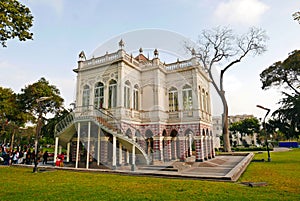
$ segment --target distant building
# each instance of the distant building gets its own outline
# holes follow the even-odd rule
[[[124,44],[122,39],[119,44],[120,49],[115,52],[87,60],[83,51],[79,56],[78,67],[73,71],[77,73],[76,100],[76,106],[74,112],[67,118],[56,126],[56,147],[64,146],[71,155],[70,161],[74,162],[76,168],[83,164],[84,167],[89,168],[91,163],[102,164],[115,168],[119,165],[132,164],[132,168],[137,163],[151,164],[174,160],[184,160],[192,155],[192,147],[195,147],[195,161],[202,161],[215,157],[212,130],[211,104],[210,95],[210,80],[208,75],[199,64],[194,54],[189,60],[180,61],[178,60],[173,63],[163,63],[159,58],[159,53],[157,49],[154,50],[154,56],[151,60],[143,54],[142,47],[136,56],[127,53],[123,48]]]
[[[222,117],[220,116],[213,116],[212,119],[213,124],[213,128],[214,144],[215,148],[220,148],[221,144],[220,146],[220,136],[222,136]]]
[[[229,131],[232,137],[231,142],[232,146],[235,145],[243,145],[243,142],[241,140],[241,136],[243,138],[242,139],[245,140],[248,145],[256,145],[256,133],[253,134],[253,136],[243,136],[239,133],[236,133]],[[236,122],[241,121],[248,118],[254,118],[254,116],[252,115],[242,114],[244,115],[237,115],[229,116],[228,119],[229,123],[229,127],[232,123]]]

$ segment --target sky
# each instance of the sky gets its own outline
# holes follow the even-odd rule
[[[16,40],[9,40],[6,48],[0,47],[0,87],[11,88],[15,93],[20,93],[21,89],[28,85],[38,81],[41,77],[45,77],[51,84],[57,86],[65,100],[65,106],[69,108],[70,103],[74,102],[76,90],[76,75],[73,71],[77,66],[78,55],[83,49],[88,57],[100,46],[111,39],[123,34],[137,30],[150,29],[158,29],[170,31],[181,35],[193,41],[197,40],[198,36],[203,30],[223,26],[231,28],[235,33],[240,34],[246,33],[250,27],[256,27],[265,30],[268,37],[267,50],[263,55],[246,57],[243,61],[232,67],[227,71],[224,77],[224,87],[229,109],[229,115],[252,114],[260,119],[266,113],[255,105],[261,105],[271,109],[271,113],[279,107],[277,103],[281,97],[280,89],[262,90],[259,74],[265,69],[277,61],[281,61],[288,57],[288,53],[300,48],[300,24],[293,20],[292,14],[300,9],[299,1],[291,0],[284,1],[280,0],[159,0],[145,1],[129,0],[125,1],[117,0],[106,1],[102,0],[21,0],[22,3],[29,7],[34,17],[34,23],[31,30],[34,35],[34,40],[23,42]],[[213,101],[214,107],[214,115],[220,115],[218,101]],[[149,36],[149,40],[155,41],[157,36]],[[213,95],[212,99],[219,99]],[[141,47],[137,46],[137,50]]]

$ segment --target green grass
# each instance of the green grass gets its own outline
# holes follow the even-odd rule
[[[0,166],[1,191],[0,196],[0,200],[56,200],[160,200],[232,200],[300,200],[300,149],[288,152],[281,152],[271,153],[272,162],[252,162],[238,182],[233,183],[229,182],[219,182],[195,180],[173,179],[129,176],[110,174],[83,172],[76,172],[57,170],[34,174],[31,168],[11,167]],[[267,182],[268,186],[255,187],[251,187],[239,184],[242,182]],[[266,153],[255,155],[255,159],[267,158]]]

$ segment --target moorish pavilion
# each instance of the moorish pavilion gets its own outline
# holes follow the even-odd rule
[[[201,162],[215,157],[213,142],[210,91],[210,80],[208,74],[199,64],[193,51],[190,59],[181,61],[178,59],[171,63],[161,62],[158,49],[153,49],[153,57],[145,56],[141,47],[135,56],[124,51],[124,43],[121,39],[119,43],[119,49],[115,52],[87,59],[84,52],[79,53],[78,65],[74,71],[77,75],[76,96],[76,103],[73,111],[63,120],[56,125],[55,136],[55,158],[64,148],[66,155],[66,160],[76,168],[99,168],[103,166],[115,169],[121,166],[130,166],[133,170],[141,164],[162,164],[173,161],[186,161],[189,157],[194,156],[196,162]]]

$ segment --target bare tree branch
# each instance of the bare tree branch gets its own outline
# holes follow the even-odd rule
[[[221,28],[219,27],[211,30],[204,30],[199,37],[197,43],[197,48],[185,45],[187,50],[191,52],[193,48],[196,52],[194,55],[198,58],[200,62],[207,71],[211,80],[213,85],[220,96],[224,107],[223,118],[223,130],[224,148],[226,152],[231,150],[229,142],[228,123],[228,108],[224,90],[223,87],[223,78],[224,74],[229,68],[242,61],[247,55],[251,54],[254,56],[259,55],[266,51],[266,43],[267,37],[265,33],[262,29],[255,28],[251,28],[245,35],[239,36],[234,35],[232,30],[226,27]],[[215,79],[212,74],[212,67],[217,65],[225,66],[221,69],[219,84]],[[228,65],[223,65],[224,61],[229,61]]]

